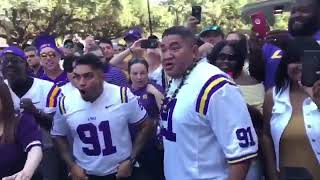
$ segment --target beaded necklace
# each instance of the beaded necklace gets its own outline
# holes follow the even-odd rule
[[[172,84],[173,80],[171,79],[169,82],[168,86],[164,95],[165,99],[166,99],[168,98],[167,104],[166,102],[164,105],[164,101],[161,107],[161,111],[162,109],[165,113],[167,111],[168,105],[173,99],[175,99],[180,90],[183,86],[186,83],[184,83],[187,79],[190,74],[195,67],[197,66],[198,62],[194,62],[191,67],[190,66],[184,74],[183,73],[182,79],[179,85],[175,90],[171,97],[168,97],[168,92]]]

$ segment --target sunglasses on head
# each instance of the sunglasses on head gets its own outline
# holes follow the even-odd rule
[[[48,54],[44,53],[40,54],[40,58],[43,59],[45,59],[49,57],[50,58],[55,58],[56,57],[56,53],[52,52],[51,52],[47,53]]]

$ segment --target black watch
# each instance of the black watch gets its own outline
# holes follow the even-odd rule
[[[137,162],[135,158],[131,158],[129,159],[131,166],[134,166],[136,163]]]

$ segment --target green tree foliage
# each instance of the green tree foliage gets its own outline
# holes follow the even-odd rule
[[[90,34],[100,37],[120,37],[128,28],[136,26],[141,27],[144,31],[146,36],[149,32],[149,22],[148,15],[147,0],[53,0],[49,1],[45,0],[2,0],[0,10],[0,36],[8,37],[9,41],[15,41],[19,43],[24,43],[40,32],[56,33],[59,36],[77,33],[83,36]],[[202,5],[203,17],[200,28],[215,24],[222,26],[226,32],[238,29],[250,29],[250,26],[242,23],[240,15],[241,7],[252,0],[156,0],[150,0],[151,4],[151,15],[153,31],[158,36],[163,30],[173,25],[183,25],[191,14],[191,9],[192,5]],[[275,28],[286,28],[288,16],[287,15],[276,18],[280,21],[275,26]]]

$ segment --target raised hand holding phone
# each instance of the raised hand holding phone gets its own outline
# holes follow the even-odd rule
[[[270,28],[267,22],[266,17],[262,11],[260,11],[252,15],[251,16],[253,28],[252,27],[253,32],[255,32],[259,38],[264,39],[267,35],[267,34],[270,30]]]

